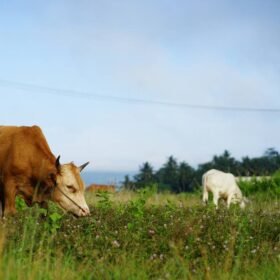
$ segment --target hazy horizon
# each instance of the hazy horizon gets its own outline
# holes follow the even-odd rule
[[[86,186],[90,186],[88,185],[95,183],[93,184],[120,185],[124,180],[124,176],[129,175],[131,179],[137,172],[133,172],[129,171],[125,172],[115,171],[86,171],[82,173],[82,177],[84,181]]]

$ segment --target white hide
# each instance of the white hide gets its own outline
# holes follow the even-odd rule
[[[203,174],[202,178],[203,192],[203,202],[206,203],[208,202],[208,192],[213,192],[213,201],[218,209],[218,202],[220,198],[226,199],[228,208],[232,202],[234,204],[239,204],[241,208],[244,208],[246,199],[242,195],[241,191],[236,182],[236,179],[233,174],[229,173],[225,173],[218,170],[212,169]]]

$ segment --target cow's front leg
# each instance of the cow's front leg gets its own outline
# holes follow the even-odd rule
[[[15,204],[16,194],[16,185],[14,181],[15,180],[8,180],[4,185],[4,201],[3,214],[4,216],[17,213],[16,212]]]
[[[46,211],[42,211],[41,216],[42,217],[46,217],[48,215],[49,211],[48,202],[44,201],[39,203],[40,208],[45,210]]]
[[[218,193],[213,193],[213,202],[216,207],[216,209],[218,209],[218,205],[219,197]]]
[[[3,206],[4,206],[2,201],[0,198],[0,218],[3,217]]]
[[[46,201],[42,201],[44,202],[40,202],[39,205],[41,208],[48,210],[48,202]]]
[[[2,218],[4,214],[4,188],[1,184],[0,186],[0,218]]]
[[[228,195],[227,200],[227,206],[229,209],[233,196],[232,195]]]

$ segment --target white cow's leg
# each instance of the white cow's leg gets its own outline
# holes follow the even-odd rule
[[[208,202],[208,192],[205,187],[203,190],[203,201],[206,205]]]
[[[231,203],[232,197],[232,195],[228,195],[227,200],[227,208],[229,208]]]
[[[214,191],[213,196],[213,203],[215,204],[216,208],[217,209],[218,209],[218,205],[219,197],[218,193],[215,193]]]

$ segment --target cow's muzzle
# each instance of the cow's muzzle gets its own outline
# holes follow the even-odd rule
[[[70,213],[71,212],[76,216],[79,217],[86,216],[90,215],[90,211],[87,205],[86,205],[83,207],[81,206],[77,203],[71,198],[66,194],[57,186],[56,185],[56,189],[69,200],[80,210],[76,211],[72,211],[70,209]]]

